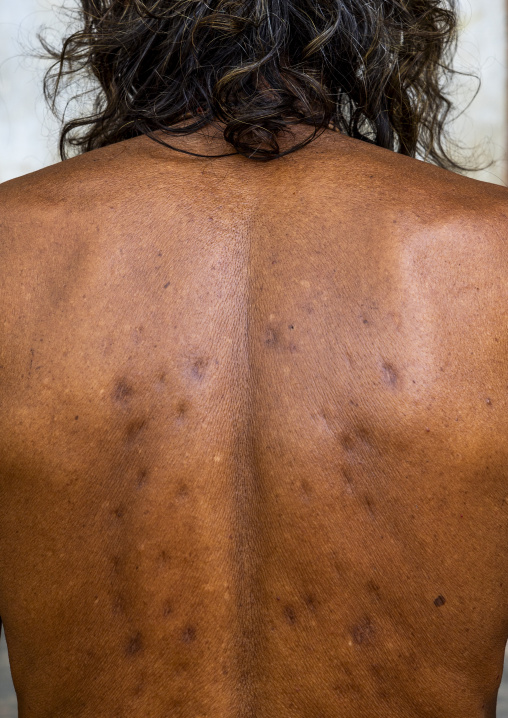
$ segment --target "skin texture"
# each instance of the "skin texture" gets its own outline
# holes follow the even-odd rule
[[[493,718],[508,633],[508,358],[508,191],[502,187],[477,182],[329,131],[305,149],[268,164],[237,157],[208,160],[174,153],[142,137],[101,149],[0,186],[0,606],[22,718]],[[194,135],[169,142],[196,152],[230,151],[217,139]]]

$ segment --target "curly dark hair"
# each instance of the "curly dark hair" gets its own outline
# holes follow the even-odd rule
[[[75,155],[143,134],[170,147],[152,133],[163,130],[163,136],[189,134],[213,122],[224,124],[224,139],[241,155],[266,162],[303,147],[329,127],[353,137],[411,157],[419,156],[447,169],[466,170],[447,154],[445,124],[453,104],[446,92],[447,82],[458,72],[451,66],[457,43],[458,19],[454,0],[81,0],[78,12],[79,28],[65,39],[61,48],[55,49],[39,34],[46,54],[54,61],[44,77],[44,94],[54,113],[61,91],[75,80],[94,80],[83,94],[93,93],[93,108],[90,114],[62,122],[59,153],[64,160],[70,147],[76,148]],[[282,153],[276,136],[299,122],[315,127],[311,136]],[[187,117],[196,120],[183,127],[173,127]]]

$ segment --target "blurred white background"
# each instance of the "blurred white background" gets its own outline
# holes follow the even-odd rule
[[[57,149],[58,129],[56,122],[45,108],[42,96],[42,76],[46,65],[41,61],[26,56],[26,48],[37,46],[36,33],[42,25],[49,26],[52,39],[65,27],[57,15],[62,3],[51,0],[0,0],[0,182],[30,172],[59,161]],[[459,49],[456,60],[457,69],[474,72],[480,75],[482,82],[480,92],[466,113],[453,123],[453,132],[465,146],[479,145],[481,160],[493,160],[494,164],[487,170],[470,175],[480,180],[507,185],[506,141],[508,136],[506,99],[507,79],[507,65],[505,0],[458,0],[462,18]],[[15,695],[10,678],[7,653],[3,636],[0,646],[0,718],[15,718],[17,714]],[[474,95],[476,83],[467,78],[462,78],[455,84],[455,95],[462,108]],[[508,671],[505,672],[498,702],[498,718],[508,718]]]

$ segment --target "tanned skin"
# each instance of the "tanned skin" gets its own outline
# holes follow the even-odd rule
[[[266,164],[238,156],[204,160],[168,150],[141,136],[4,183],[0,188],[0,609],[22,718],[494,718],[508,627],[508,189],[475,181],[329,131],[303,150]],[[178,147],[208,154],[233,151],[230,145],[201,134],[168,140]]]

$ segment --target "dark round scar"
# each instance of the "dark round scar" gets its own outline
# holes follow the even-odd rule
[[[126,655],[133,655],[140,652],[142,649],[142,636],[140,631],[133,636],[129,640],[126,649]]]
[[[196,639],[196,631],[194,627],[192,626],[188,626],[183,630],[182,635],[182,641],[186,643],[190,643]]]

